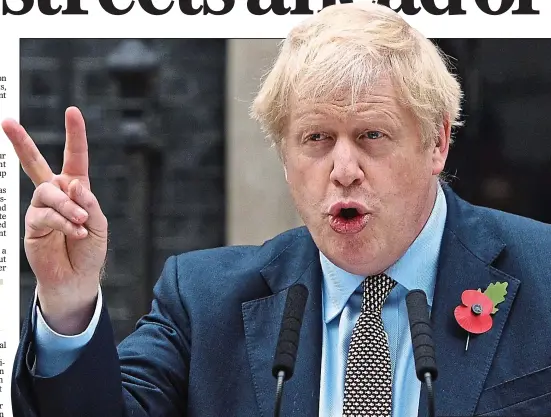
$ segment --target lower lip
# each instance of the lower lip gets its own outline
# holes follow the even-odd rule
[[[366,226],[368,221],[368,214],[356,216],[351,219],[346,219],[340,216],[331,216],[330,221],[330,225],[332,229],[336,232],[340,234],[353,234],[358,233],[363,230]]]

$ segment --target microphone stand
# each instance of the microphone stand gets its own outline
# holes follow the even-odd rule
[[[283,392],[283,388],[285,377],[285,373],[283,370],[279,370],[277,378],[276,397],[274,413],[274,417],[279,417],[280,415],[281,401]]]
[[[428,403],[428,413],[429,417],[435,417],[435,406],[434,393],[432,381],[432,376],[430,372],[425,372],[424,376],[427,389]]]
[[[300,332],[308,295],[308,290],[303,284],[296,284],[289,288],[283,313],[281,326],[272,369],[272,374],[277,380],[276,395],[274,413],[274,417],[279,417],[280,413],[284,382],[293,376],[295,364],[300,337]]]
[[[412,290],[407,294],[406,299],[414,357],[417,378],[426,385],[427,390],[428,412],[429,417],[435,417],[435,403],[433,381],[438,377],[438,372],[436,363],[434,343],[432,337],[432,330],[429,317],[427,300],[425,292],[421,290]]]

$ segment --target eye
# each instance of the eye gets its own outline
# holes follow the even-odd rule
[[[385,136],[384,135],[382,132],[376,131],[367,131],[362,134],[366,137],[366,138],[372,140],[380,139]]]
[[[327,135],[323,133],[313,133],[315,134],[310,134],[305,137],[305,141],[309,141],[318,142],[324,140],[328,138],[328,135]]]

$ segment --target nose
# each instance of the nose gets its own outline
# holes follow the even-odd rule
[[[360,164],[359,151],[353,141],[338,139],[335,144],[332,151],[333,163],[333,168],[330,175],[330,179],[336,186],[348,187],[361,184],[365,178],[364,172]]]

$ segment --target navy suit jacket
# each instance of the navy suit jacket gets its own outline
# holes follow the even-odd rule
[[[116,348],[106,306],[93,338],[70,368],[54,378],[39,378],[34,375],[34,349],[30,317],[26,320],[14,368],[12,396],[15,417],[154,416],[173,417],[272,416],[276,381],[270,373],[288,287],[302,282],[310,292],[304,319],[295,373],[285,386],[282,416],[318,416],[322,338],[321,293],[322,274],[318,250],[306,228],[299,228],[282,234],[260,246],[231,247],[193,252],[169,258],[155,289],[151,312],[138,323],[136,331]],[[448,210],[431,318],[434,331],[439,376],[435,383],[436,407],[438,416],[551,416],[551,227],[528,219],[467,204],[445,186]],[[464,290],[483,288],[496,281],[508,283],[508,293],[494,318],[493,327],[485,334],[471,337],[469,348],[465,353],[466,332],[457,325],[453,314]],[[419,416],[427,415],[425,389],[421,392]]]

